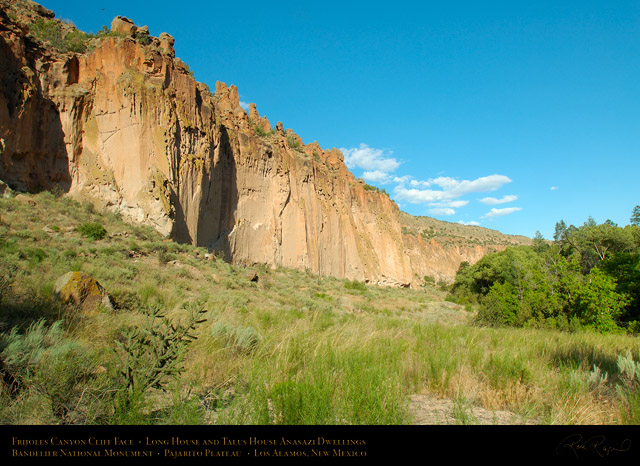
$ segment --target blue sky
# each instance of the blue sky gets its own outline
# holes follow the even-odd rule
[[[140,26],[148,25],[153,36],[167,31],[176,38],[176,54],[192,68],[196,78],[214,89],[216,80],[237,85],[243,103],[256,102],[259,113],[299,134],[305,143],[316,141],[324,148],[342,148],[349,168],[369,183],[385,189],[405,212],[451,221],[471,223],[513,234],[534,235],[537,230],[550,239],[557,221],[580,225],[590,216],[600,223],[608,219],[626,226],[634,206],[640,203],[640,1],[568,1],[314,2],[174,2],[41,0],[61,18],[70,19],[82,30],[95,32],[117,15],[127,16]]]

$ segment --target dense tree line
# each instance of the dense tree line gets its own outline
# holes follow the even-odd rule
[[[477,322],[488,325],[537,326],[565,329],[588,328],[602,332],[630,331],[640,333],[640,206],[635,206],[629,225],[621,228],[609,220],[599,225],[590,217],[581,227],[567,226],[564,221],[557,222],[553,241],[546,241],[540,233],[536,234],[532,246],[511,247],[501,252],[485,256],[473,266],[462,262],[450,293],[450,299],[461,303],[470,302],[479,304]]]

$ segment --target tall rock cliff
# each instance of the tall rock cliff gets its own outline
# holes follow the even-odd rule
[[[274,128],[252,103],[248,113],[240,107],[237,88],[218,82],[214,93],[193,78],[187,66],[175,56],[173,38],[164,32],[156,39],[126,18],[116,17],[110,29],[91,37],[55,20],[53,13],[28,0],[0,1],[0,178],[14,189],[34,191],[59,186],[73,196],[92,199],[134,221],[149,224],[175,239],[223,251],[227,259],[239,264],[260,263],[307,269],[316,273],[382,284],[407,286],[428,272],[448,281],[454,276],[449,265],[439,272],[438,260],[428,259],[432,246],[415,241],[403,225],[398,207],[384,194],[369,190],[347,170],[339,149],[323,150],[317,143],[305,144],[296,134],[277,123]],[[463,252],[448,262],[475,261],[486,251],[476,248],[471,254]]]

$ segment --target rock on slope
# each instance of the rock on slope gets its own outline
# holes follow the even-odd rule
[[[240,107],[237,88],[218,82],[214,93],[193,78],[187,66],[174,55],[174,39],[164,32],[157,38],[120,16],[98,37],[85,37],[81,49],[74,51],[64,44],[79,33],[71,26],[57,22],[53,13],[28,0],[0,0],[0,178],[14,189],[34,191],[59,186],[73,196],[92,199],[123,214],[129,220],[149,224],[174,239],[224,251],[227,259],[240,264],[260,263],[308,269],[312,272],[381,284],[408,286],[426,273],[450,281],[461,260],[473,262],[490,249],[449,250],[447,267],[439,269],[442,245],[424,244],[404,232],[399,208],[385,194],[369,190],[347,170],[339,149],[323,150],[316,142],[305,145],[296,134],[277,123],[274,128],[252,104],[248,113]],[[56,38],[36,35],[36,31],[59,31]]]

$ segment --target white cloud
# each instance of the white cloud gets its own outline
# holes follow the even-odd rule
[[[449,198],[448,194],[443,191],[407,189],[403,186],[397,186],[394,190],[396,198],[415,204],[435,202]]]
[[[505,195],[503,198],[499,199],[492,197],[486,197],[482,199],[478,200],[484,204],[489,205],[495,205],[512,202],[518,199],[518,196],[514,195]]]
[[[509,208],[505,208],[499,209],[493,208],[486,214],[481,218],[492,218],[511,214],[512,213],[522,210],[521,208],[517,207],[511,207]]]
[[[505,176],[496,174],[478,178],[474,180],[465,180],[459,181],[450,177],[440,177],[426,181],[414,183],[410,182],[414,186],[425,186],[427,187],[435,185],[443,189],[440,190],[430,189],[408,189],[404,186],[397,186],[394,191],[397,198],[415,204],[448,201],[471,193],[495,191],[512,180]]]
[[[408,175],[407,175],[400,177],[394,176],[393,178],[393,182],[400,184],[402,184],[410,181],[412,177]]]
[[[410,182],[409,182],[412,187],[418,187],[420,186],[427,187],[431,186],[432,182],[430,181],[421,181],[413,179],[411,179]]]
[[[386,173],[382,171],[378,170],[372,171],[365,171],[362,177],[367,181],[374,183],[385,183],[389,181],[391,177]]]
[[[400,163],[394,158],[388,156],[392,153],[379,149],[372,148],[363,143],[357,148],[341,148],[346,165],[349,169],[360,168],[369,172],[376,171],[386,173],[392,172],[400,166]]]
[[[444,207],[458,208],[466,206],[469,202],[468,200],[457,200],[455,201],[447,201],[429,204],[433,206]]]
[[[441,207],[436,207],[429,210],[429,213],[433,215],[443,215],[447,216],[455,214],[455,210],[451,208]]]
[[[465,194],[477,192],[488,192],[497,190],[505,184],[510,183],[512,180],[505,176],[498,174],[482,177],[472,181],[466,180],[459,182],[456,179],[439,177],[433,181],[447,191],[449,190],[457,194],[457,197]]]
[[[553,191],[555,190],[557,190],[560,188],[556,186],[553,186],[549,189]]]
[[[239,104],[244,110],[248,112],[249,110],[249,103],[245,102],[241,100],[240,100]]]
[[[466,222],[462,220],[460,220],[456,223],[463,225],[472,226],[480,226],[480,223],[475,221],[472,221]]]

